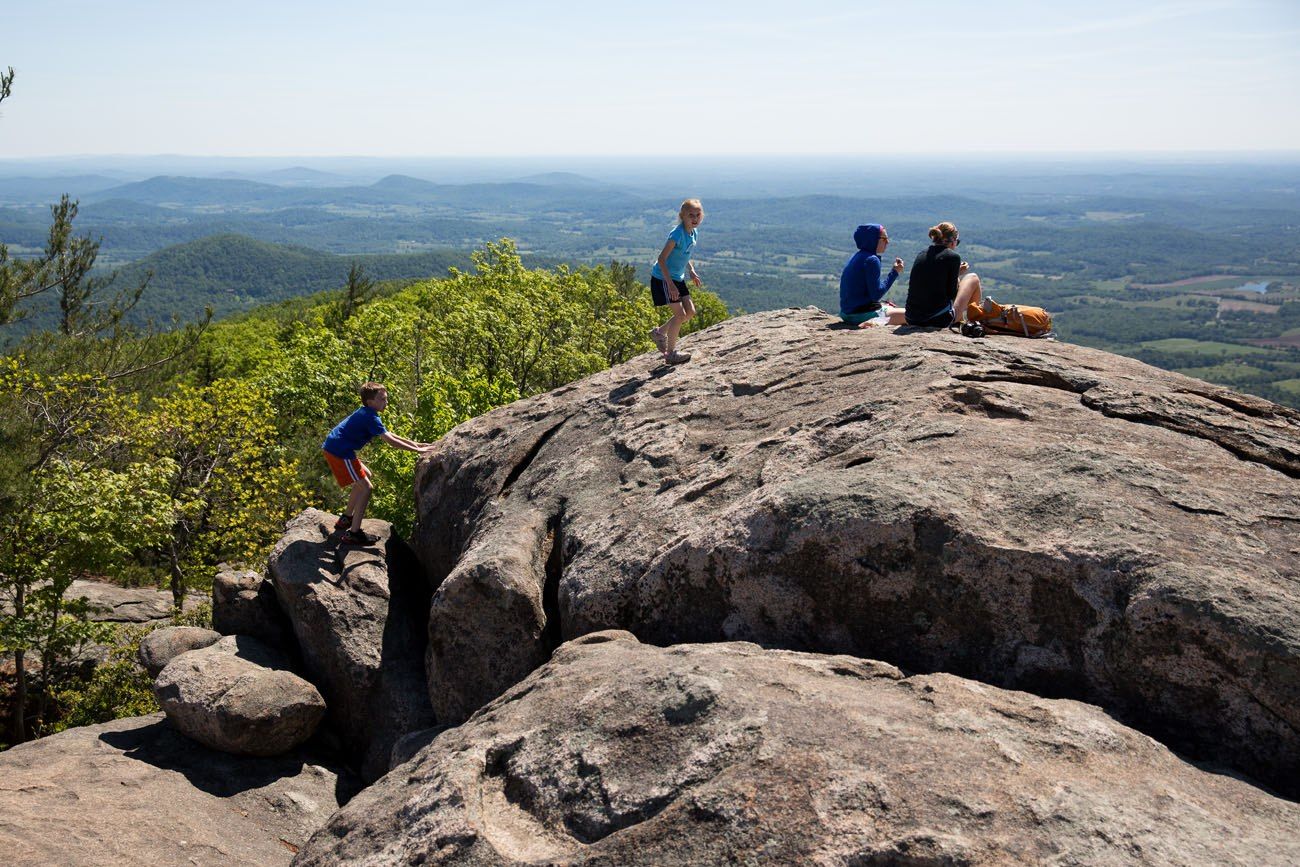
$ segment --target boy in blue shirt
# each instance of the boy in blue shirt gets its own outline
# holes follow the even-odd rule
[[[377,541],[377,537],[362,530],[362,522],[373,488],[370,470],[358,458],[356,452],[377,437],[396,447],[420,453],[432,448],[432,444],[418,443],[388,432],[378,414],[389,404],[386,387],[379,383],[367,382],[359,388],[363,405],[332,429],[323,444],[324,456],[341,488],[352,486],[346,513],[336,521],[335,530],[347,529],[341,540],[343,544],[369,545]]]

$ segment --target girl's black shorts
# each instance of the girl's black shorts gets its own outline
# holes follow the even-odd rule
[[[653,301],[655,306],[664,306],[675,302],[671,302],[667,295],[666,288],[664,282],[657,277],[651,276],[650,285]],[[673,283],[679,291],[679,301],[689,296],[690,292],[685,281],[674,280]]]

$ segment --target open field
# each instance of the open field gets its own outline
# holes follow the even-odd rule
[[[1276,315],[1280,309],[1280,305],[1229,298],[1220,298],[1218,308],[1220,312],[1247,311],[1269,315]]]
[[[1243,354],[1266,355],[1270,351],[1261,347],[1244,347],[1239,344],[1205,341],[1183,338],[1168,338],[1156,340],[1146,341],[1140,344],[1145,348],[1169,352],[1195,353],[1210,356],[1226,356]]]

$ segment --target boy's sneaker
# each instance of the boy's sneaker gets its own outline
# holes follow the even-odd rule
[[[349,530],[342,535],[341,543],[351,545],[372,545],[378,541],[378,536],[362,531]]]
[[[651,330],[650,334],[659,352],[662,354],[666,353],[666,346],[667,344],[666,335],[657,327]]]
[[[334,524],[334,531],[342,531],[347,529],[351,526],[352,516],[348,515],[340,515]]]
[[[665,358],[666,363],[673,365],[678,365],[688,362],[691,358],[690,353],[686,353],[675,351],[667,354]]]

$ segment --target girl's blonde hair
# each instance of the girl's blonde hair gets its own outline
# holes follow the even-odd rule
[[[935,226],[930,228],[928,233],[932,242],[938,244],[947,243],[955,239],[958,234],[957,228],[953,223],[945,221]]]
[[[681,205],[678,212],[679,222],[684,221],[685,214],[689,210],[698,209],[703,215],[703,208],[701,200],[697,198],[687,198]]]

